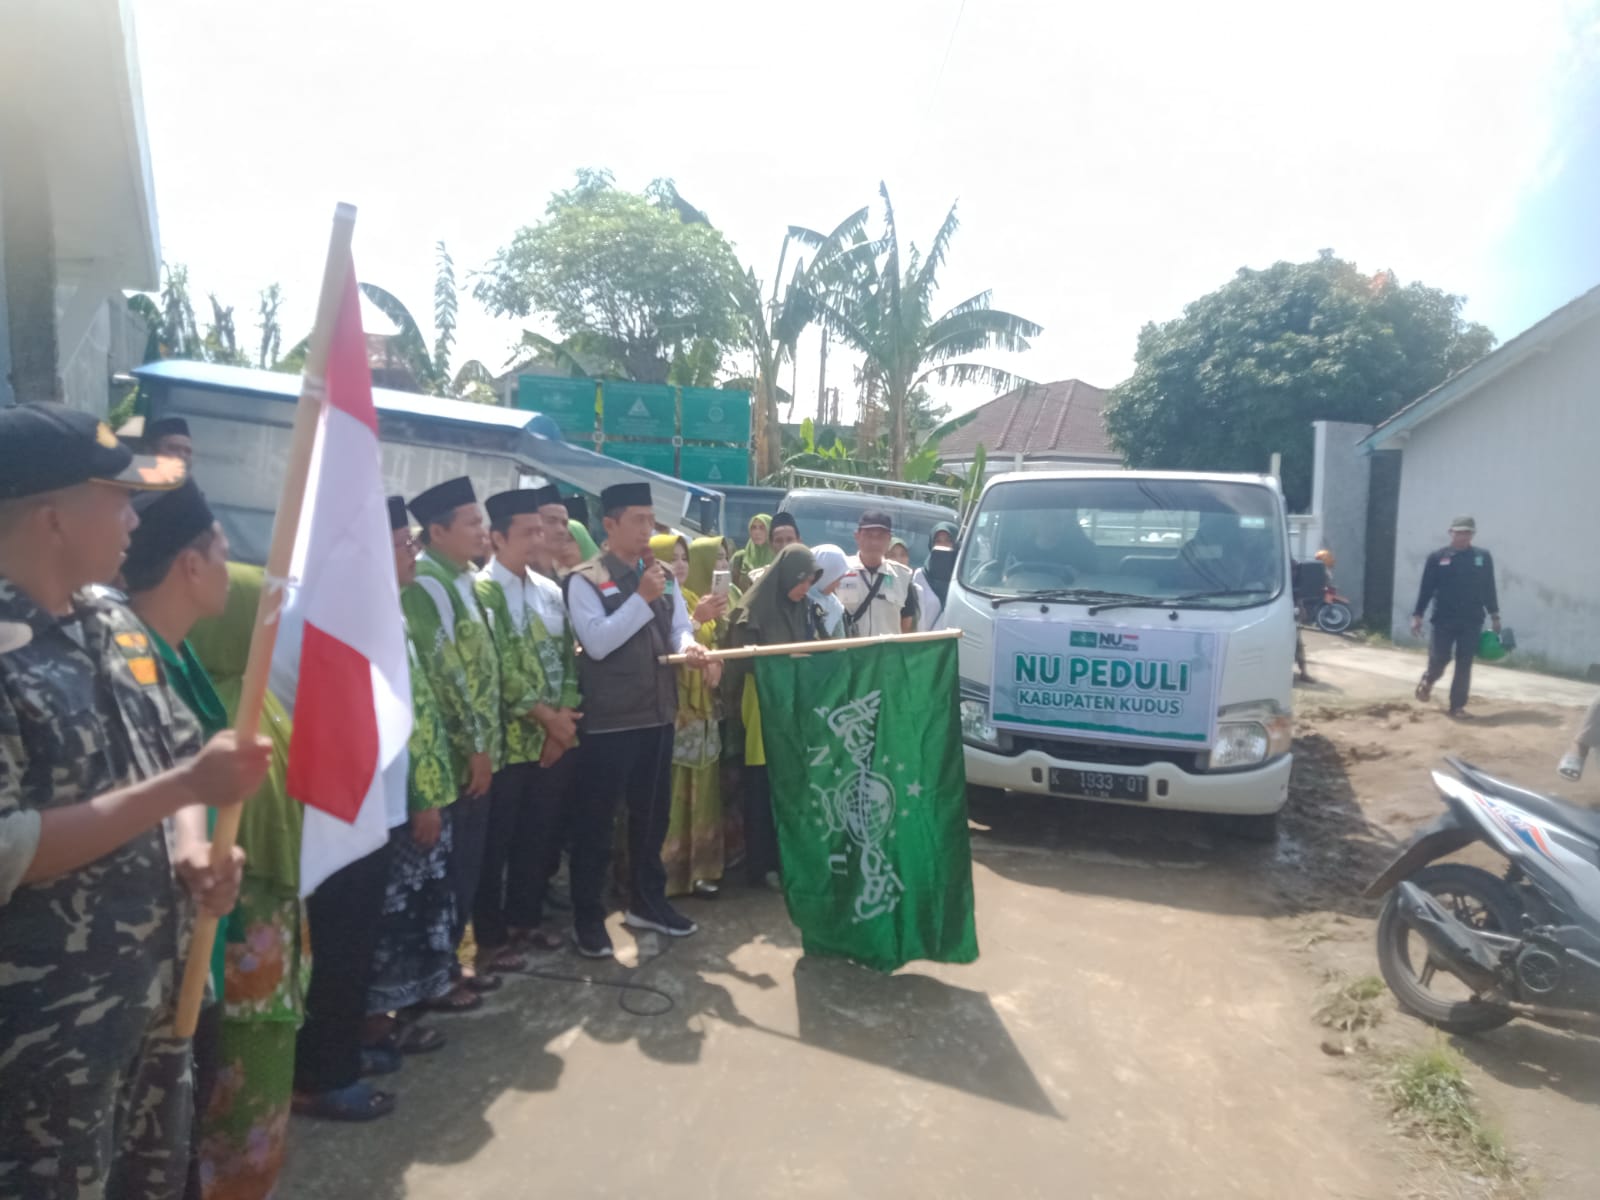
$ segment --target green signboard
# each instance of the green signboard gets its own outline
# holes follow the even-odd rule
[[[524,410],[539,412],[551,417],[565,434],[592,434],[596,427],[596,384],[595,380],[523,375],[518,378],[517,407]]]
[[[605,454],[618,460],[671,476],[675,474],[675,449],[671,444],[607,441],[602,448]]]
[[[704,484],[714,488],[720,485],[746,485],[749,479],[750,453],[746,448],[708,447],[685,444],[680,450],[681,476],[685,481]]]
[[[747,445],[751,435],[751,405],[749,392],[730,390],[686,387],[681,390],[682,418],[682,436],[687,440],[724,442]]]
[[[608,381],[602,385],[603,407],[602,428],[607,437],[620,436],[658,439],[670,442],[677,434],[676,389],[667,386]]]

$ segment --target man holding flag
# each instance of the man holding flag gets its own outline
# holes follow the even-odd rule
[[[614,952],[606,929],[603,890],[618,804],[627,804],[630,898],[624,924],[680,938],[697,932],[697,925],[674,909],[665,897],[665,872],[661,857],[669,820],[672,753],[677,700],[675,667],[659,662],[663,655],[683,653],[689,666],[708,671],[708,683],[714,686],[721,669],[698,642],[680,590],[668,588],[663,565],[646,557],[654,527],[653,500],[647,483],[628,483],[605,488],[601,499],[608,550],[580,565],[564,581],[570,618],[584,653],[579,663],[585,714],[579,776],[581,805],[576,815],[571,870],[575,944],[586,957],[608,957]]]
[[[421,526],[424,550],[418,560],[418,579],[400,598],[408,626],[421,647],[432,690],[439,703],[452,748],[459,798],[446,812],[452,826],[453,843],[450,876],[456,905],[455,940],[459,947],[475,900],[486,841],[492,780],[504,757],[500,665],[473,575],[473,561],[489,552],[484,520],[470,479],[464,476],[437,485],[410,501],[411,511]],[[456,977],[478,993],[496,990],[501,982],[489,974],[469,974],[458,969]]]
[[[297,1040],[294,1080],[297,1112],[339,1119],[368,1119],[392,1108],[361,1082],[362,1040],[375,947],[388,875],[388,828],[405,819],[405,807],[386,794],[385,771],[404,756],[412,725],[409,668],[403,631],[397,621],[373,621],[373,613],[396,611],[399,604],[370,375],[353,264],[347,254],[331,256],[322,303],[338,297],[332,313],[319,309],[319,323],[331,321],[314,445],[294,539],[289,577],[296,584],[275,643],[274,692],[292,697],[293,726],[287,768],[288,793],[305,806],[299,880],[307,908],[314,967],[306,997],[306,1018]],[[308,390],[315,398],[314,373],[308,363]]]
[[[235,855],[218,868],[176,868],[169,838],[179,828],[205,840],[204,805],[232,806],[254,791],[268,769],[268,745],[223,731],[201,748],[200,727],[170,692],[145,626],[119,602],[88,587],[117,575],[138,520],[129,501],[133,490],[172,489],[184,479],[182,469],[133,458],[102,421],[57,405],[21,405],[0,412],[0,1030],[0,1195],[29,1197],[101,1193],[173,1200],[184,1192],[191,1113],[190,1041],[174,1028],[177,962],[184,951],[192,910],[186,890],[214,917],[231,908],[242,866]]]

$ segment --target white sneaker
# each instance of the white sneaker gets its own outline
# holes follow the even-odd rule
[[[1558,762],[1558,772],[1565,779],[1576,782],[1581,779],[1586,756],[1586,751],[1569,752]]]

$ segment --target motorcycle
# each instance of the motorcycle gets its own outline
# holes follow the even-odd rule
[[[1409,845],[1363,893],[1371,899],[1387,895],[1376,930],[1381,975],[1403,1007],[1442,1030],[1462,1035],[1490,1030],[1519,1017],[1555,1024],[1600,1023],[1600,813],[1505,783],[1454,757],[1445,759],[1455,776],[1436,770],[1431,776],[1447,810]],[[1435,861],[1480,841],[1507,859],[1503,876],[1463,863]]]
[[[1320,600],[1313,596],[1300,601],[1301,621],[1332,634],[1344,633],[1353,622],[1353,613],[1348,600],[1337,592],[1330,582],[1323,586]]]

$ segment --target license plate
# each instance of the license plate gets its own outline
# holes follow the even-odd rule
[[[1063,768],[1052,768],[1049,773],[1050,791],[1072,797],[1103,800],[1146,801],[1148,797],[1148,778],[1142,775]]]

